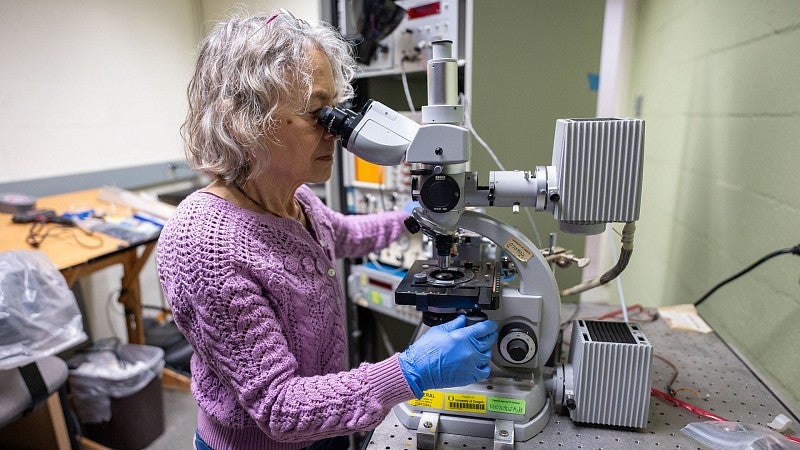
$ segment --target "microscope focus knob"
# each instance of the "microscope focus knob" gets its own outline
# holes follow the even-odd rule
[[[526,342],[521,339],[512,339],[506,346],[508,353],[515,362],[523,360],[529,351],[529,347]]]
[[[484,321],[488,319],[488,315],[481,311],[473,311],[466,314],[466,326],[468,326]]]
[[[513,322],[504,326],[500,331],[498,340],[498,344],[501,356],[507,361],[514,364],[523,364],[531,361],[536,354],[537,350],[537,342],[535,333],[529,326],[523,323]]]
[[[421,227],[418,221],[413,217],[409,217],[404,220],[404,224],[406,228],[411,234],[415,234],[419,232],[421,229]]]

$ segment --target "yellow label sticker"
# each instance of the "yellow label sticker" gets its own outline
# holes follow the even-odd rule
[[[523,262],[527,262],[533,255],[532,251],[520,241],[513,237],[512,237],[505,243],[504,247],[510,254],[519,260]]]
[[[489,397],[488,406],[489,411],[511,414],[524,415],[525,413],[525,400],[509,398],[493,397]]]
[[[423,392],[422,398],[409,400],[409,404],[413,406],[424,407],[436,409],[442,409],[444,398],[444,392],[428,390]]]
[[[462,394],[451,394],[447,394],[444,410],[464,412],[480,413],[485,414],[487,402],[486,396],[482,395]]]
[[[379,292],[375,291],[370,291],[370,294],[372,303],[377,304],[382,304],[383,302],[383,298],[381,294]]]

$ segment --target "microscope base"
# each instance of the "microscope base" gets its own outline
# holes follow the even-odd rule
[[[505,385],[483,382],[460,388],[426,391],[422,399],[415,401],[401,403],[393,408],[396,417],[406,428],[417,430],[419,435],[439,432],[467,436],[496,439],[498,427],[513,424],[513,430],[505,430],[504,435],[513,437],[513,441],[527,441],[544,429],[551,415],[551,403],[546,395],[543,383],[529,383],[523,388],[517,382]],[[432,423],[431,417],[437,423]],[[425,415],[426,419],[421,419]]]

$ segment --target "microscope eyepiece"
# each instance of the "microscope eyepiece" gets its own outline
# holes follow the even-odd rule
[[[346,108],[340,108],[328,106],[324,106],[317,115],[317,122],[329,133],[342,138],[344,146],[347,144],[354,129],[363,117],[363,115]]]

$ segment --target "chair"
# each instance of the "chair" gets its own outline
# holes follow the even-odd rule
[[[59,392],[66,382],[68,374],[67,364],[60,358],[53,356],[47,356],[15,369],[0,370],[0,447],[5,448],[23,447],[28,448],[66,449],[77,448],[77,443],[73,433],[69,432],[63,409]],[[43,431],[50,429],[49,433]]]
[[[54,355],[71,348],[87,339],[82,326],[82,317],[73,293],[69,289],[61,273],[43,252],[16,250],[0,252],[0,428],[0,448],[25,448],[64,449],[77,448],[77,426],[74,421],[66,419],[62,405],[66,403],[66,383],[68,376],[67,363]]]

